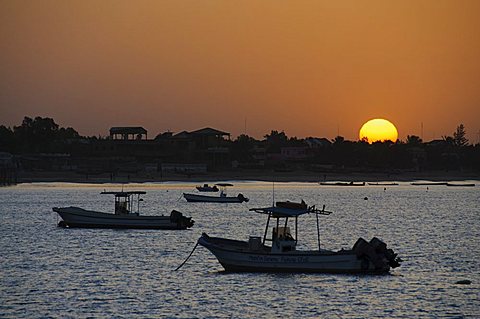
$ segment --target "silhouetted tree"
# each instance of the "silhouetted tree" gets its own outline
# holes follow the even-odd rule
[[[70,139],[80,138],[79,134],[72,128],[59,128],[59,125],[51,118],[36,117],[35,120],[25,116],[20,126],[15,126],[13,130],[15,143],[16,152],[25,152],[29,153],[44,152],[63,152],[65,144],[68,144]]]
[[[296,137],[290,137],[287,142],[287,146],[294,147],[300,147],[305,146],[305,141],[304,139],[300,139]]]
[[[8,127],[1,125],[0,128],[0,151],[9,152],[13,152],[13,147],[15,142],[14,139],[14,134],[12,130]]]
[[[459,124],[461,125],[457,126],[456,130],[453,134],[454,145],[460,147],[462,147],[468,144],[468,141],[466,137],[466,133],[465,128],[463,124]]]
[[[267,152],[274,153],[279,152],[281,147],[287,146],[288,138],[284,132],[285,131],[279,132],[275,130],[272,130],[271,133],[264,136],[266,140],[267,148]]]
[[[406,143],[410,145],[411,146],[420,146],[422,143],[423,142],[421,138],[417,136],[413,135],[409,135],[408,134]]]
[[[344,137],[340,136],[336,136],[332,141],[332,143],[336,144],[340,144],[344,142],[345,141]]]
[[[231,147],[232,154],[232,158],[238,160],[242,162],[249,162],[252,158],[250,151],[254,148],[257,141],[253,138],[244,134],[242,134],[237,137],[237,139],[232,142]]]

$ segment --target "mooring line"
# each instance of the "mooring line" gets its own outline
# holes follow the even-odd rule
[[[197,247],[199,243],[198,244],[198,240],[197,242],[193,249],[186,259],[183,261],[184,262],[173,271],[175,271],[179,270],[188,260],[191,256]]]

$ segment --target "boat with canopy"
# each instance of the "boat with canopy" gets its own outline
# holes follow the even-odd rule
[[[226,191],[226,187],[230,187],[235,185],[228,183],[218,183],[214,186],[219,186],[221,189],[219,196],[213,196],[196,194],[188,193],[183,193],[183,197],[189,202],[198,202],[219,203],[240,203],[249,201],[250,200],[240,193],[236,196],[227,196]]]
[[[357,273],[384,274],[389,272],[391,268],[399,267],[401,261],[391,249],[387,249],[387,245],[379,239],[375,237],[368,242],[362,238],[358,239],[351,249],[344,249],[337,251],[333,251],[321,248],[320,243],[320,234],[319,217],[332,214],[324,208],[318,209],[314,206],[307,206],[304,202],[298,203],[288,202],[277,202],[275,206],[262,208],[253,208],[249,211],[267,215],[267,220],[263,237],[251,236],[248,241],[243,241],[209,236],[204,232],[198,240],[198,244],[208,249],[218,260],[226,271],[245,272],[309,272],[332,273]],[[314,215],[316,219],[317,230],[318,250],[297,250],[298,236],[298,217],[308,214]],[[274,224],[271,237],[267,236],[270,224],[273,220]],[[295,232],[293,235],[288,223],[293,219]],[[269,246],[266,242],[271,242]]]
[[[143,229],[184,229],[192,227],[194,222],[190,217],[186,217],[180,212],[173,210],[169,216],[152,216],[140,215],[140,202],[144,201],[139,197],[147,193],[144,191],[131,191],[111,192],[105,191],[100,194],[113,195],[115,200],[114,214],[89,210],[77,207],[55,207],[51,209],[58,214],[62,219],[57,226],[63,227],[76,228],[120,228]]]

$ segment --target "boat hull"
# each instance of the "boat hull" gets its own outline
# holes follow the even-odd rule
[[[464,184],[456,183],[447,183],[446,185],[450,187],[475,187],[475,184],[473,183],[462,183]]]
[[[208,249],[218,260],[226,271],[241,272],[304,272],[327,273],[339,273],[354,274],[358,273],[369,274],[384,274],[389,272],[390,268],[388,263],[379,268],[374,266],[372,262],[364,258],[360,258],[351,250],[342,250],[338,252],[326,251],[294,251],[283,253],[273,253],[267,250],[270,248],[265,246],[257,251],[253,251],[248,248],[248,243],[244,242],[218,238],[212,238],[205,234],[198,240],[198,243]]]
[[[75,228],[113,228],[136,229],[185,229],[192,226],[193,222],[188,218],[184,217],[174,218],[170,216],[140,216],[132,214],[124,215],[118,215],[86,210],[78,207],[72,207],[56,208],[56,207],[52,209],[59,214],[63,221],[58,225],[61,226]]]
[[[319,184],[323,186],[365,186],[365,182],[357,182],[359,183],[353,182],[320,182]]]
[[[242,197],[215,196],[201,195],[185,193],[183,195],[185,199],[189,202],[199,202],[220,203],[241,203],[245,201],[249,201]]]

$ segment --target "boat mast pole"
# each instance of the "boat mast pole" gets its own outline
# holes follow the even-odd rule
[[[298,242],[298,216],[295,216],[295,244],[299,243]]]
[[[320,252],[321,247],[320,249],[320,237],[319,224],[319,220],[318,213],[314,213],[316,214],[317,231],[317,232],[318,248]]]
[[[265,230],[263,240],[263,244],[265,245],[266,238],[268,231],[269,223],[271,215],[271,212],[270,214],[269,212],[268,217]]]
[[[139,208],[140,198],[140,194],[137,194],[137,214],[139,214]]]

